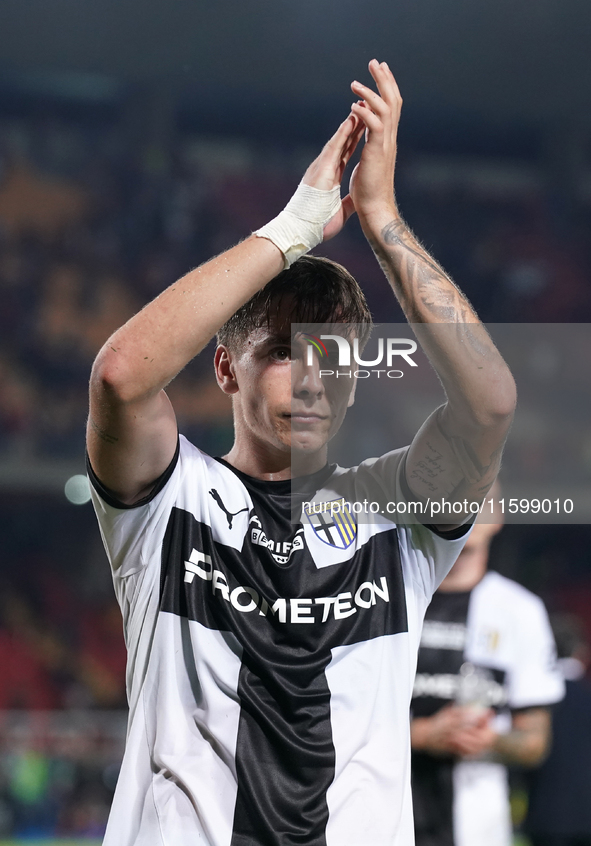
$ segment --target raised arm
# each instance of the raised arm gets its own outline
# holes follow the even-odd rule
[[[147,494],[172,460],[176,448],[177,434],[175,415],[164,388],[187,363],[202,350],[216,332],[236,310],[284,268],[286,259],[280,249],[267,238],[252,236],[178,280],[119,329],[105,344],[95,360],[90,381],[90,410],[87,429],[87,448],[92,468],[102,483],[123,503],[132,504]],[[305,173],[302,182],[327,194],[340,186],[344,169],[360,135],[358,121],[350,114]],[[351,198],[345,198],[341,207],[337,193],[337,211],[324,229],[324,239],[335,235],[352,211]]]
[[[413,441],[407,458],[406,475],[410,489],[418,498],[481,501],[491,487],[499,468],[502,450],[513,416],[516,394],[511,373],[464,295],[416,239],[400,215],[393,190],[397,132],[402,100],[396,83],[387,65],[373,60],[370,69],[379,93],[358,82],[352,83],[352,91],[362,99],[351,110],[366,125],[366,141],[359,164],[352,175],[351,195],[364,232],[406,315],[438,375],[447,394],[447,402],[428,419]]]

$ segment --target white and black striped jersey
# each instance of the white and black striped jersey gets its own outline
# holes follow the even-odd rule
[[[556,662],[555,647],[545,607],[540,599],[520,585],[494,572],[489,572],[470,592],[437,592],[427,610],[421,640],[412,704],[413,717],[430,716],[446,705],[456,702],[477,707],[493,708],[497,713],[495,729],[503,733],[510,729],[510,711],[553,704],[562,698],[564,686]],[[456,760],[450,757],[412,753],[412,778],[417,846],[511,846],[512,836],[506,768],[502,764],[487,760]]]
[[[423,615],[434,590],[455,561],[465,538],[443,538],[422,525],[397,527],[387,520],[359,522],[351,512],[333,518],[322,504],[336,501],[380,503],[404,498],[400,469],[406,450],[399,450],[349,469],[331,466],[295,482],[266,482],[244,475],[221,460],[207,456],[181,437],[174,461],[149,498],[128,509],[113,499],[92,473],[93,497],[123,616],[128,655],[127,685],[130,710],[126,750],[104,842],[105,846],[408,846],[413,842],[408,713]],[[291,520],[295,501],[300,520]]]

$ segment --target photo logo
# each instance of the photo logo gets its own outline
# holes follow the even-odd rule
[[[308,341],[307,365],[313,364],[313,350],[316,349],[320,358],[325,356],[328,357],[328,352],[326,347],[318,337],[307,333],[302,333],[302,337]]]
[[[363,368],[374,368],[384,363],[386,369],[370,371],[378,376],[385,372],[389,378],[401,378],[404,374],[402,370],[392,369],[394,362],[401,364],[401,360],[411,367],[419,366],[411,357],[417,350],[417,341],[405,338],[379,338],[376,358],[369,360],[361,359],[360,343],[358,338],[354,338],[352,342],[342,335],[330,334],[324,334],[319,337],[305,333],[301,333],[308,343],[306,362],[308,366],[313,366],[315,350],[320,359],[330,358],[327,348],[323,341],[333,341],[337,344],[338,362],[338,368],[351,367],[352,357],[355,364]],[[320,370],[320,376],[354,376],[358,378],[369,378],[371,372],[366,369],[351,371],[335,370]]]

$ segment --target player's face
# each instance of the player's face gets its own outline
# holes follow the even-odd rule
[[[234,411],[236,424],[251,441],[253,447],[267,447],[284,452],[290,450],[305,454],[314,454],[324,450],[328,441],[339,429],[348,405],[352,402],[354,379],[323,374],[322,368],[331,369],[331,365],[321,364],[315,353],[310,363],[307,354],[308,344],[300,337],[290,338],[290,325],[285,323],[259,329],[249,337],[239,355],[232,356],[236,386]]]

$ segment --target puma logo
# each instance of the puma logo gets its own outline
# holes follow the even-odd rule
[[[232,513],[228,511],[223,502],[219,494],[216,489],[211,489],[209,493],[220,508],[225,514],[228,522],[228,527],[231,531],[233,518],[237,515],[245,511],[249,511],[248,507],[243,508],[236,512]]]

